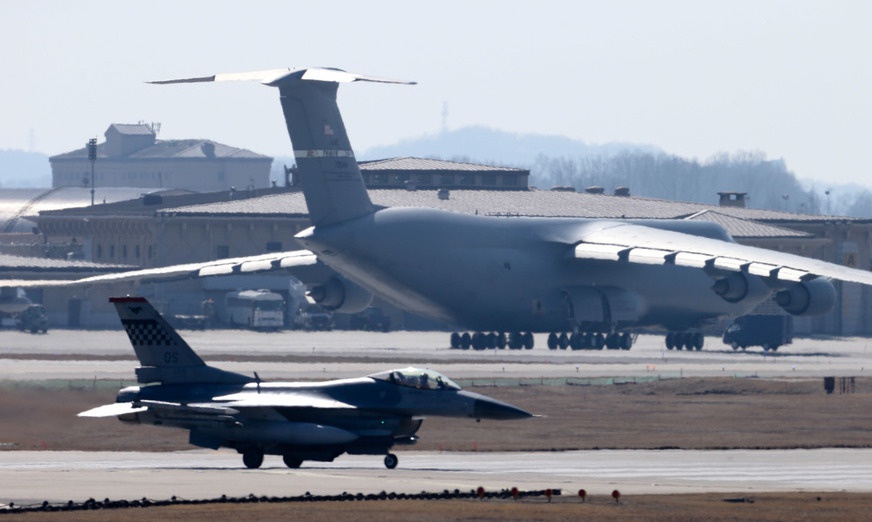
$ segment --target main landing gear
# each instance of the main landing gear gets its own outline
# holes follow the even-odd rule
[[[704,344],[704,335],[700,332],[675,331],[671,331],[667,333],[665,340],[666,346],[668,350],[674,349],[679,350],[684,349],[689,351],[693,350],[700,351]]]
[[[398,463],[398,458],[395,454],[389,453],[384,457],[384,463],[387,469],[395,469]]]
[[[450,339],[451,348],[465,350],[471,348],[478,350],[489,349],[503,349],[507,347],[510,349],[532,349],[534,345],[534,338],[531,332],[522,333],[520,332],[514,332],[507,334],[503,332],[496,333],[494,332],[487,333],[477,332],[471,334],[467,332],[460,333],[456,332],[451,334]]]
[[[559,333],[553,332],[548,335],[548,347],[553,350],[558,348],[563,349],[570,348],[573,350],[600,350],[604,348],[628,350],[632,347],[633,342],[633,338],[630,333],[624,332],[616,332],[605,335],[601,333],[583,332],[577,332],[571,333],[563,332]]]

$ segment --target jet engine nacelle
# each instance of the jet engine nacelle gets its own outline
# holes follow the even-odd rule
[[[342,313],[357,313],[366,309],[372,303],[373,294],[348,280],[339,276],[334,276],[322,284],[312,287],[308,294],[310,298],[327,310]]]
[[[726,301],[733,303],[740,301],[748,295],[749,289],[748,279],[743,273],[732,273],[725,277],[716,280],[712,288],[713,291]]]
[[[810,315],[819,315],[827,312],[833,307],[836,297],[836,290],[830,281],[821,277],[818,277],[809,281],[802,282],[776,293],[775,302],[790,314],[799,316]]]

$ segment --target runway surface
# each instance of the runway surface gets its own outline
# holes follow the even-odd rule
[[[246,470],[236,452],[195,450],[175,453],[109,453],[0,451],[0,503],[84,500],[91,497],[116,499],[210,498],[222,496],[324,494],[467,490],[482,486],[492,490],[516,486],[522,489],[560,488],[572,494],[582,487],[592,494],[608,495],[616,487],[624,493],[745,492],[821,490],[872,492],[872,450],[844,449],[774,451],[593,451],[537,453],[436,453],[401,451],[399,469],[386,470],[378,456],[342,456],[334,463],[306,463],[301,470],[288,470],[277,457],[268,457],[262,470]],[[456,379],[556,379],[718,376],[755,376],[773,378],[863,376],[871,368],[867,339],[801,339],[773,354],[758,349],[738,353],[710,337],[703,352],[666,351],[661,336],[640,336],[632,351],[594,351],[547,350],[544,335],[538,335],[534,350],[450,350],[446,332],[396,332],[387,334],[354,332],[311,333],[307,332],[258,333],[240,330],[182,332],[184,337],[209,363],[235,372],[257,372],[265,379],[299,379],[352,377],[412,364],[434,368]],[[46,336],[3,331],[0,352],[0,381],[93,380],[134,381],[132,351],[123,331],[51,330]],[[250,359],[289,356],[296,358],[292,363]]]
[[[558,488],[574,496],[581,487],[591,495],[607,496],[616,488],[623,494],[724,492],[742,494],[781,491],[872,491],[872,450],[819,449],[815,450],[756,451],[592,451],[509,453],[459,453],[399,452],[400,466],[392,471],[383,468],[379,456],[344,456],[331,463],[307,463],[298,470],[285,469],[278,457],[268,457],[260,470],[243,469],[240,458],[235,452],[199,450],[167,453],[41,452],[20,451],[0,453],[0,503],[22,505],[55,502],[112,499],[195,499],[242,496],[295,496],[307,493],[318,494],[442,491],[468,491],[481,486],[492,492],[515,486],[522,490]]]
[[[641,335],[631,351],[610,350],[594,351],[548,350],[545,335],[536,335],[537,347],[531,350],[453,350],[448,347],[448,332],[401,332],[381,333],[348,331],[260,333],[242,330],[182,331],[187,342],[210,363],[231,371],[249,373],[256,371],[265,379],[300,379],[353,377],[411,364],[430,367],[457,379],[486,377],[495,378],[551,378],[659,376],[665,377],[737,375],[773,378],[805,376],[861,376],[872,371],[872,343],[865,338],[800,339],[776,352],[765,353],[759,348],[736,352],[715,338],[708,338],[702,352],[666,351],[662,336]],[[91,379],[132,379],[133,373],[132,348],[121,329],[104,331],[54,330],[43,336],[11,331],[0,332],[0,380]],[[79,354],[81,358],[58,360],[18,359],[23,353],[49,357],[60,354]],[[291,355],[297,359],[292,362],[250,361],[250,357],[278,357]],[[115,356],[129,360],[111,360]],[[108,360],[93,360],[96,356]]]

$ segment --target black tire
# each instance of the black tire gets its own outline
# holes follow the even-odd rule
[[[299,468],[302,464],[303,460],[296,457],[292,455],[283,455],[283,461],[288,468],[295,469]]]
[[[456,332],[455,332],[450,335],[450,347],[453,349],[458,349],[461,347],[461,343],[460,334]]]
[[[623,350],[630,350],[632,347],[632,337],[629,333],[625,332],[620,335],[620,348]]]
[[[387,469],[395,469],[398,463],[398,459],[396,455],[388,452],[384,459],[384,463]]]
[[[526,332],[523,336],[523,345],[525,349],[532,349],[534,346],[534,337],[532,333],[533,332]]]
[[[558,338],[556,333],[552,332],[548,335],[547,341],[547,345],[549,349],[554,350],[558,347]]]
[[[250,469],[255,469],[259,468],[262,464],[264,459],[264,455],[262,451],[258,450],[249,450],[243,453],[243,462],[246,467]]]

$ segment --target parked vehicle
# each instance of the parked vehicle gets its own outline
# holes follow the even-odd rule
[[[379,307],[371,307],[359,313],[354,315],[350,318],[350,328],[358,330],[376,330],[386,332],[390,331],[391,319]]]
[[[761,315],[742,316],[735,319],[732,325],[728,327],[723,336],[723,342],[732,346],[734,350],[745,349],[750,346],[762,346],[764,351],[777,350],[780,346],[792,343],[793,317],[789,315]]]
[[[45,307],[40,304],[32,304],[22,311],[18,316],[17,325],[18,329],[24,331],[29,331],[34,334],[38,332],[46,333],[48,328],[48,316]]]
[[[225,322],[230,325],[236,325],[256,329],[279,329],[284,327],[285,302],[281,295],[267,290],[241,290],[227,293],[225,297]]]
[[[334,325],[333,314],[317,304],[306,304],[300,310],[295,319],[295,327],[308,330],[332,330]]]

